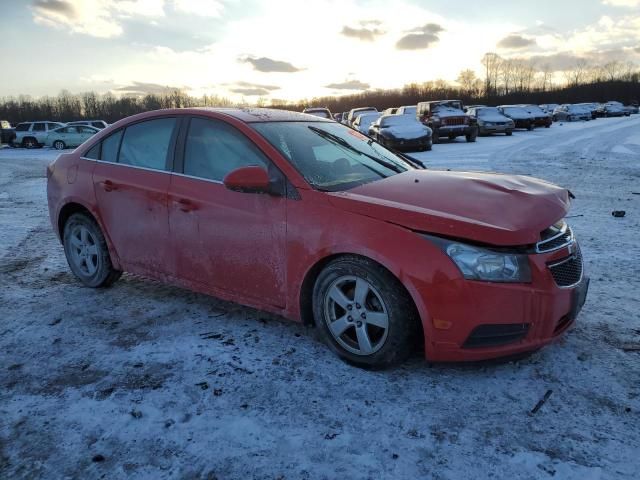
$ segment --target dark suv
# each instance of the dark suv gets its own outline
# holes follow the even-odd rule
[[[0,144],[6,143],[11,144],[16,135],[14,130],[9,122],[5,120],[0,120]]]
[[[433,132],[432,139],[433,143],[438,143],[441,137],[447,137],[452,140],[459,136],[465,136],[467,142],[475,142],[478,132],[477,122],[474,118],[463,111],[463,106],[461,100],[443,100],[437,101],[421,102],[417,104],[417,109],[416,114],[418,121],[431,128]]]

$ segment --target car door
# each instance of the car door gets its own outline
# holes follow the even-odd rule
[[[44,144],[46,140],[47,134],[46,123],[42,122],[40,123],[34,123],[31,130],[33,136],[39,144]]]
[[[266,156],[248,137],[231,125],[221,120],[193,117],[189,122],[179,148],[180,165],[176,174],[171,177],[169,211],[169,222],[176,263],[175,272],[178,277],[263,303],[281,307],[285,306],[286,220],[286,201],[285,197],[256,193],[244,193],[228,190],[222,183],[223,178],[230,172],[240,167],[252,165],[264,166],[273,175],[282,175],[271,163]]]
[[[106,231],[125,269],[134,272],[170,273],[172,260],[168,224],[167,197],[177,129],[176,117],[161,117],[135,123],[115,132],[102,141],[99,158],[93,173],[94,188],[100,216]]]

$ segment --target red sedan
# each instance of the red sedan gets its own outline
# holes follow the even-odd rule
[[[587,285],[580,249],[569,226],[563,220],[570,202],[568,190],[534,178],[493,174],[431,171],[339,123],[304,114],[264,109],[178,109],[149,112],[124,119],[103,130],[73,152],[62,155],[48,167],[48,200],[52,225],[61,239],[70,268],[85,286],[106,288],[126,270],[316,325],[332,351],[357,366],[384,367],[404,360],[416,346],[424,346],[425,357],[433,361],[477,360],[535,350],[562,334],[574,321],[586,297]]]

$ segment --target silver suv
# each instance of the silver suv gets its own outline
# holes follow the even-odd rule
[[[66,125],[58,122],[42,121],[37,121],[33,122],[23,122],[17,125],[15,129],[16,136],[13,140],[13,146],[21,146],[25,148],[35,148],[43,146],[45,144],[48,133],[55,129],[65,126]]]

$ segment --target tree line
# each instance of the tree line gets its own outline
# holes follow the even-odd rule
[[[483,76],[479,78],[473,70],[468,69],[461,71],[455,82],[437,80],[408,84],[401,88],[385,90],[371,90],[349,95],[317,97],[294,102],[277,101],[261,98],[253,102],[247,101],[235,102],[222,96],[206,95],[199,97],[190,96],[185,91],[168,89],[166,93],[158,94],[116,96],[111,93],[101,94],[90,92],[75,94],[65,91],[54,97],[49,96],[34,98],[27,96],[0,98],[0,118],[16,124],[23,121],[38,120],[69,121],[81,119],[102,119],[110,123],[134,114],[157,109],[205,106],[222,107],[254,105],[300,111],[308,106],[326,106],[333,112],[342,112],[358,106],[373,106],[380,110],[401,105],[414,105],[421,101],[457,98],[468,104],[572,103],[617,100],[625,103],[636,102],[640,99],[640,72],[636,64],[611,61],[599,66],[580,59],[562,72],[562,83],[557,83],[551,66],[547,63],[539,65],[527,59],[503,58],[495,53],[486,53],[482,59]]]

